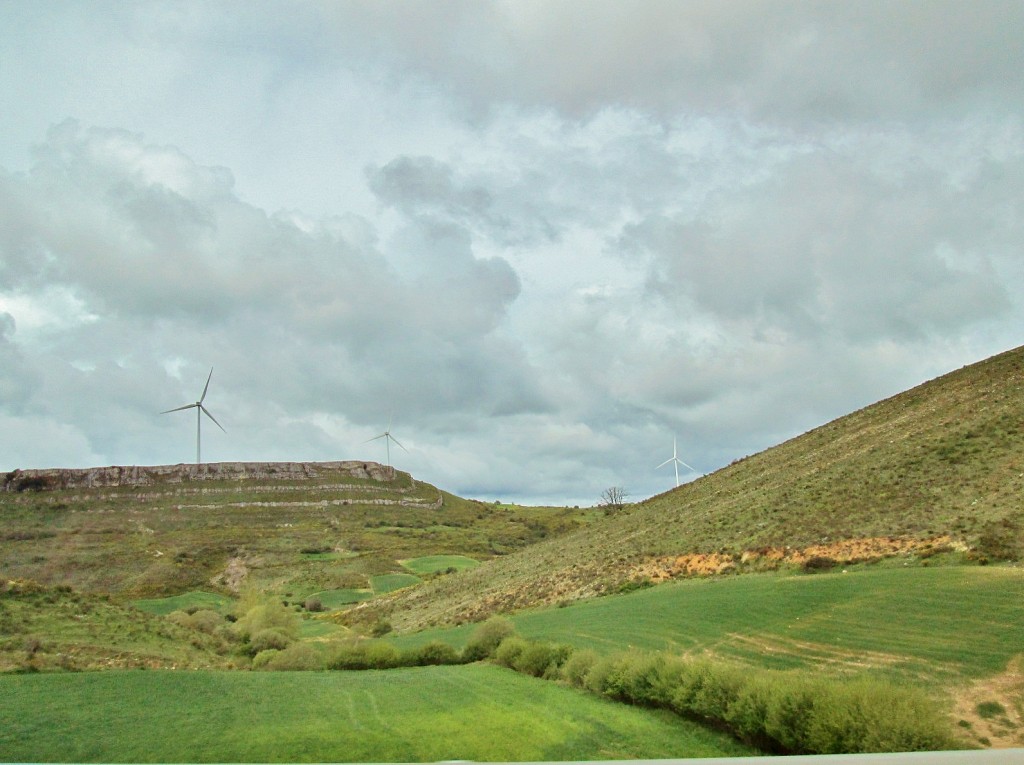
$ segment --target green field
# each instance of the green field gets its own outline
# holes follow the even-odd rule
[[[770,668],[812,668],[841,673],[876,672],[936,686],[998,673],[1024,648],[1024,569],[1013,567],[947,567],[876,567],[841,573],[787,576],[775,574],[748,575],[718,579],[691,579],[565,607],[523,612],[512,618],[518,632],[525,637],[556,641],[607,652],[629,647],[716,655]],[[441,638],[461,648],[474,624],[448,630],[431,630],[394,639],[402,648]]]
[[[133,600],[132,605],[140,610],[157,615],[166,615],[177,610],[186,610],[190,608],[207,609],[224,612],[230,609],[234,602],[232,599],[220,594],[200,591],[192,591],[183,594],[164,598]]]
[[[461,570],[478,566],[480,561],[461,555],[433,555],[400,561],[403,566],[419,576],[423,576],[446,571],[450,569]]]
[[[374,594],[379,595],[415,585],[422,581],[419,577],[409,574],[396,573],[398,574],[388,574],[373,576],[370,579]]]
[[[0,675],[0,760],[30,762],[435,762],[444,760],[531,761],[730,756],[754,753],[721,734],[711,732],[666,713],[639,710],[485,664],[373,672],[251,673],[206,672],[114,672],[61,675]]]
[[[321,591],[313,594],[309,597],[319,599],[324,608],[328,610],[336,610],[372,597],[373,593],[369,590],[355,589],[336,589]]]

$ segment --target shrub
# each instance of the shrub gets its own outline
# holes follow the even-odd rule
[[[189,626],[201,632],[208,634],[214,634],[220,626],[224,624],[224,621],[220,614],[215,611],[208,609],[201,609],[193,613],[189,618]]]
[[[321,600],[319,598],[311,597],[306,600],[304,604],[305,610],[311,612],[321,612],[325,610]]]
[[[515,634],[515,629],[510,620],[503,617],[492,617],[478,626],[471,635],[463,651],[463,657],[465,661],[469,662],[482,660],[493,656],[502,642]]]
[[[609,684],[609,680],[616,668],[617,664],[617,660],[613,657],[606,656],[599,659],[592,666],[586,676],[585,681],[585,685],[586,689],[596,694],[605,695]]]
[[[313,671],[326,669],[326,661],[323,653],[312,644],[304,642],[297,642],[280,651],[275,651],[265,663],[265,669],[279,671]],[[268,651],[264,651],[256,656],[253,663],[255,669],[257,659]]]
[[[372,636],[378,638],[383,636],[393,631],[393,627],[388,621],[382,620],[378,620],[374,625],[371,631]]]
[[[451,645],[438,641],[432,641],[407,653],[408,663],[417,666],[442,665],[460,664],[460,655]]]
[[[564,645],[536,642],[528,642],[524,648],[513,661],[513,668],[522,673],[537,677],[552,677],[557,675],[559,669],[571,653],[571,647]]]
[[[494,654],[494,661],[498,664],[514,670],[516,660],[528,645],[527,641],[520,637],[516,636],[511,636],[501,642]]]
[[[366,666],[370,669],[386,669],[404,666],[404,657],[395,646],[387,642],[375,640],[365,644],[363,649]]]
[[[326,661],[326,668],[334,670],[353,670],[388,669],[408,665],[413,663],[394,646],[387,642],[375,640],[359,640],[340,643],[335,646]]]
[[[183,610],[176,610],[167,615],[167,619],[173,623],[179,626],[191,628],[190,618],[192,617]]]
[[[561,671],[562,677],[573,686],[584,687],[587,675],[598,660],[598,654],[592,649],[575,650],[564,664]]]
[[[295,638],[298,634],[300,618],[295,613],[278,602],[268,602],[249,607],[240,618],[234,623],[233,630],[243,640],[251,640],[254,635],[266,629],[274,629],[290,638]]]
[[[263,629],[251,636],[250,641],[250,653],[257,654],[268,649],[274,649],[281,650],[287,647],[292,642],[292,638],[276,627]]]
[[[266,649],[256,654],[253,658],[251,667],[254,669],[263,669],[270,662],[271,658],[281,652],[277,649]]]

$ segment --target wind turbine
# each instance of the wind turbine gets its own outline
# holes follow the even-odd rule
[[[408,450],[396,439],[390,433],[393,415],[389,417],[389,422],[387,428],[383,433],[368,440],[363,443],[368,443],[382,438],[385,439],[387,459],[387,465],[389,472],[393,472],[390,459],[390,443],[393,442],[402,449],[408,452]]]
[[[200,436],[201,430],[201,414],[205,413],[222,431],[226,432],[220,424],[207,409],[203,406],[203,402],[206,397],[212,375],[213,369],[212,367],[200,398],[197,402],[162,412],[160,413],[167,413],[189,409],[196,408],[197,412],[197,434],[196,445],[197,451],[196,464],[201,464]]]
[[[673,456],[669,459],[659,465],[656,469],[658,469],[670,463],[674,463],[675,472],[676,488],[680,485],[679,481],[678,466],[681,464],[695,473],[697,472],[694,468],[678,458],[676,446],[676,440],[674,437],[673,442]]]

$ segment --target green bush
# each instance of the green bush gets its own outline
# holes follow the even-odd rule
[[[468,662],[483,660],[494,656],[499,646],[505,639],[515,635],[515,630],[510,620],[502,617],[492,617],[478,626],[471,635],[463,651],[463,658]]]
[[[574,686],[581,688],[585,686],[587,675],[598,660],[598,654],[592,649],[575,650],[564,664],[561,671],[562,678]]]
[[[449,665],[461,663],[461,656],[451,645],[438,641],[432,641],[420,647],[407,652],[406,657],[409,664],[417,666],[444,665]]]
[[[495,653],[494,662],[537,677],[560,677],[591,692],[634,704],[668,708],[679,714],[726,728],[741,739],[761,749],[782,754],[805,754],[938,750],[954,747],[941,711],[917,689],[897,687],[871,678],[852,681],[826,680],[793,672],[781,673],[704,660],[691,661],[661,653],[625,652],[600,658],[592,651],[571,652],[568,647],[528,641],[514,636],[502,640]]]
[[[287,647],[292,642],[292,638],[277,628],[266,628],[252,635],[249,642],[251,653],[257,654],[268,649],[274,649],[281,650]]]
[[[372,636],[376,638],[382,637],[387,634],[393,631],[393,627],[389,621],[381,620],[375,623],[371,631]]]
[[[281,652],[277,649],[266,649],[255,655],[252,660],[252,669],[264,669],[273,657]]]
[[[347,641],[336,646],[331,653],[327,662],[327,668],[332,669],[365,670],[370,669],[387,669],[402,666],[402,656],[393,645],[378,640],[360,640],[356,641]]]
[[[241,617],[237,619],[232,628],[235,634],[243,640],[251,640],[254,635],[264,630],[273,629],[293,639],[298,636],[300,621],[299,616],[279,602],[269,602],[257,604],[248,608]]]
[[[515,669],[515,663],[519,656],[526,648],[528,644],[526,640],[517,636],[513,636],[507,638],[501,642],[494,654],[494,660],[497,664],[511,669]]]
[[[571,653],[571,647],[563,645],[535,642],[528,642],[524,648],[513,661],[513,667],[516,671],[536,677],[552,677],[557,676],[559,670]]]
[[[220,626],[224,625],[224,619],[218,612],[208,609],[201,609],[194,612],[189,618],[189,625],[194,629],[207,634],[214,634]]]
[[[322,670],[326,668],[326,661],[323,653],[310,643],[302,642],[297,642],[280,651],[275,651],[265,663],[265,669],[276,671],[311,671]],[[255,669],[257,658],[268,652],[263,652],[255,657],[253,664]]]

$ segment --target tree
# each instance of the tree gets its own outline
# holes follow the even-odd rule
[[[605,507],[607,512],[616,512],[621,510],[625,504],[627,494],[622,487],[613,486],[606,489],[602,492],[600,506]]]

